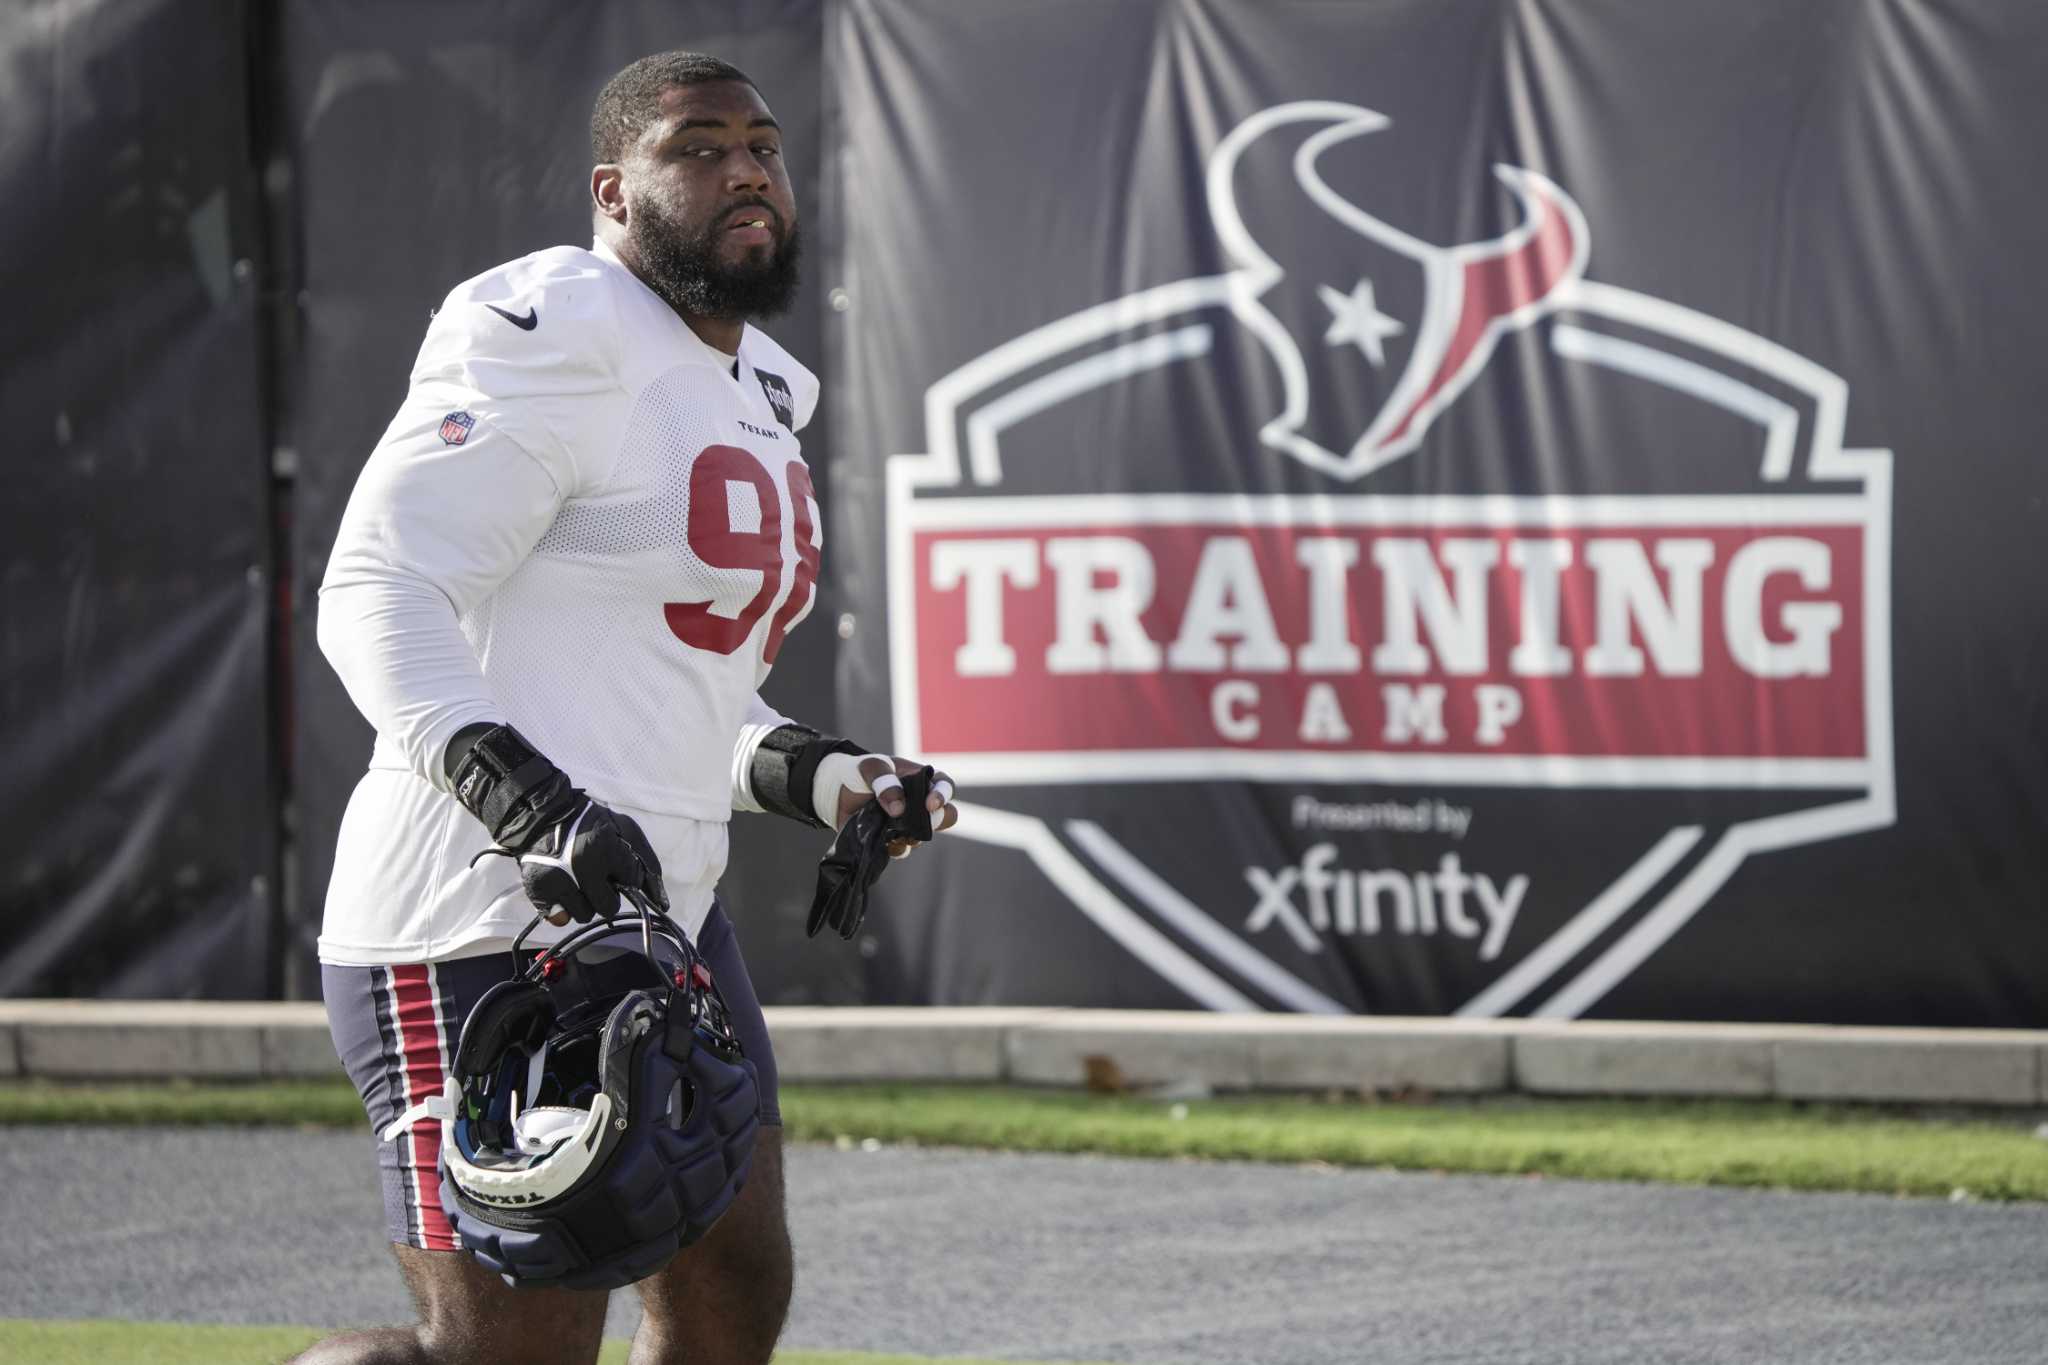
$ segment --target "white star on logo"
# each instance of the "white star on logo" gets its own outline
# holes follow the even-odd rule
[[[1373,285],[1369,279],[1362,278],[1348,296],[1327,285],[1318,286],[1320,298],[1334,315],[1325,336],[1326,344],[1334,345],[1347,341],[1354,342],[1374,367],[1383,367],[1385,363],[1383,340],[1406,330],[1402,323],[1379,310],[1375,303]]]

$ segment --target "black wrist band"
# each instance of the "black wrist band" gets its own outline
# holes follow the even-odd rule
[[[811,792],[819,763],[830,753],[860,755],[867,751],[847,739],[824,735],[806,726],[791,724],[775,728],[763,737],[756,749],[749,772],[749,784],[755,801],[765,810],[819,828],[832,828],[812,807]]]
[[[476,735],[458,761],[451,777],[457,799],[503,844],[516,827],[532,823],[521,819],[562,794],[556,788],[568,788],[558,769],[509,725],[497,725]]]
[[[446,745],[443,756],[443,773],[453,782],[460,766],[477,739],[495,727],[492,722],[476,722],[462,728],[453,735]]]

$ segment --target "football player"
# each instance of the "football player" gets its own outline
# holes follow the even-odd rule
[[[456,286],[429,325],[405,399],[354,488],[321,588],[318,641],[377,735],[369,767],[344,815],[319,946],[327,1007],[337,1047],[378,1130],[441,1089],[469,1005],[508,973],[507,947],[537,910],[559,925],[614,913],[624,887],[667,907],[711,965],[762,1085],[762,1127],[748,1184],[711,1232],[637,1287],[645,1310],[631,1361],[767,1362],[792,1289],[773,1056],[731,923],[715,898],[733,810],[768,811],[823,828],[839,826],[871,799],[905,816],[902,778],[922,768],[810,730],[774,712],[757,694],[788,634],[811,610],[822,524],[798,437],[818,401],[817,379],[749,321],[786,309],[794,294],[800,230],[779,126],[748,76],[711,56],[673,51],[636,61],[607,83],[592,112],[594,245],[541,250]],[[391,1240],[420,1314],[417,1326],[338,1335],[301,1355],[302,1362],[576,1362],[596,1359],[606,1294],[506,1286],[459,1250],[438,1193],[439,1124],[428,1119],[378,1146]],[[951,781],[937,774],[926,803],[935,833],[955,823]]]

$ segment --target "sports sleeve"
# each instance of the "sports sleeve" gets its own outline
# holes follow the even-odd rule
[[[739,812],[761,813],[766,809],[754,797],[751,784],[751,771],[754,757],[762,738],[771,731],[792,722],[771,707],[756,693],[752,697],[735,742],[730,779],[732,809]]]
[[[478,410],[489,406],[458,379],[442,376],[419,380],[368,463],[349,501],[320,591],[317,639],[364,717],[403,752],[410,768],[444,791],[449,784],[440,759],[451,736],[467,724],[504,720],[459,620],[520,565],[553,520],[565,495],[565,468],[551,468]]]
[[[317,639],[360,711],[422,777],[446,791],[442,756],[449,738],[467,724],[505,720],[459,621],[523,563],[566,499],[601,480],[605,472],[582,463],[611,458],[617,447],[604,415],[616,411],[618,328],[614,300],[589,253],[555,248],[466,281],[450,293],[427,330],[405,401],[363,470],[347,506],[320,592]]]

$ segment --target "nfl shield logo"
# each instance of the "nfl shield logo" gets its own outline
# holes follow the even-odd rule
[[[475,423],[475,419],[469,412],[457,410],[446,415],[441,423],[439,434],[444,443],[451,445],[463,444]]]

